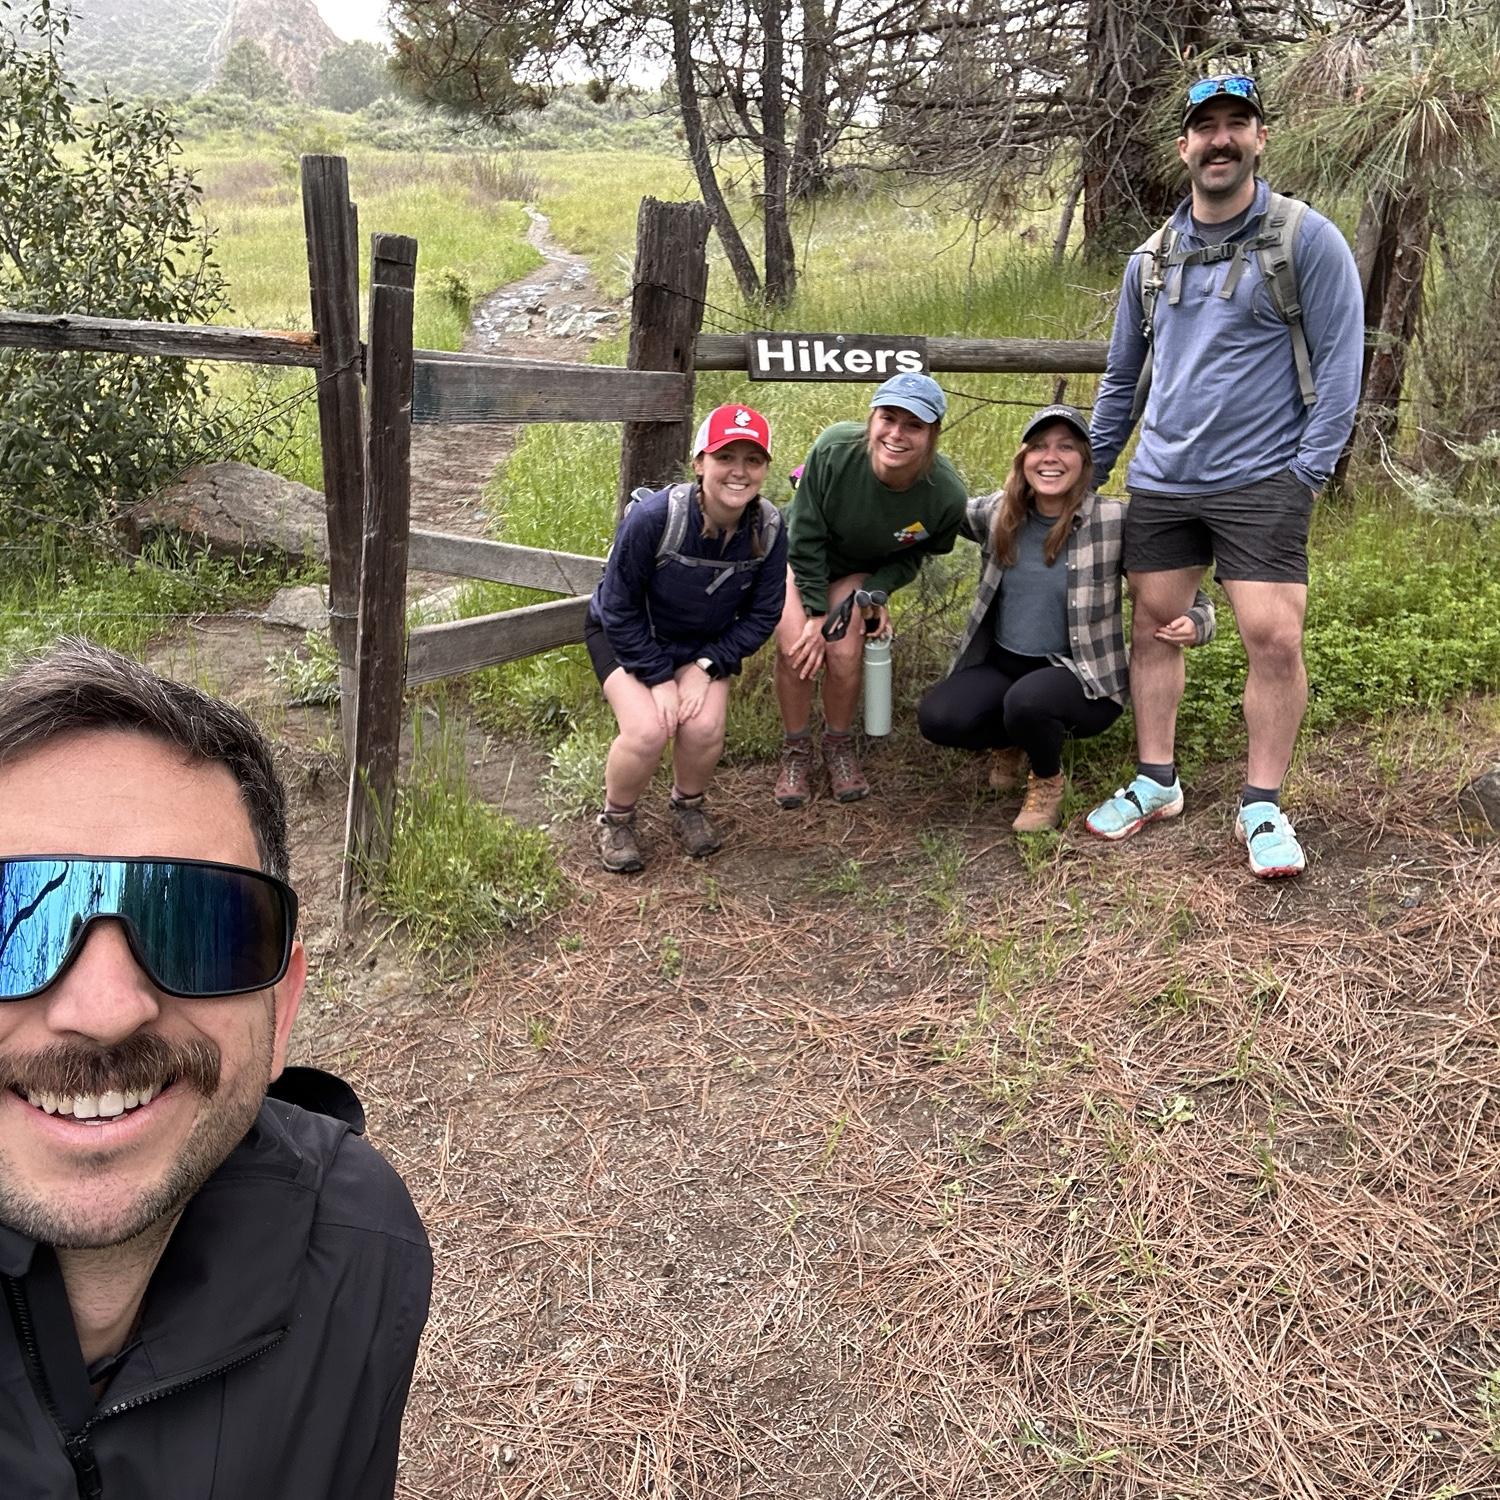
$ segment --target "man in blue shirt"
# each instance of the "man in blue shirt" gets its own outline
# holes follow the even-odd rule
[[[1191,606],[1203,570],[1211,560],[1232,607],[1249,662],[1244,704],[1250,751],[1237,828],[1258,877],[1295,875],[1305,867],[1304,853],[1280,805],[1280,792],[1306,705],[1307,683],[1301,648],[1307,589],[1307,535],[1314,495],[1325,485],[1352,428],[1359,390],[1363,335],[1362,293],[1352,254],[1337,226],[1308,208],[1289,221],[1256,169],[1268,138],[1258,89],[1247,75],[1199,79],[1188,91],[1178,151],[1192,185],[1166,230],[1167,256],[1138,251],[1129,262],[1091,429],[1097,483],[1101,488],[1136,424],[1138,383],[1150,352],[1149,381],[1137,451],[1128,469],[1124,561],[1134,601],[1131,678],[1139,760],[1135,779],[1088,815],[1089,831],[1115,841],[1184,808],[1174,761],[1175,714],[1185,685],[1184,654],[1157,633]],[[1257,250],[1278,231],[1291,235],[1305,361],[1294,343],[1300,329],[1284,317]]]

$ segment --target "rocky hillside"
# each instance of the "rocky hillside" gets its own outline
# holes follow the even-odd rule
[[[73,25],[67,43],[68,68],[72,77],[89,86],[107,85],[116,93],[152,92],[181,95],[210,85],[231,46],[242,37],[252,39],[283,72],[298,98],[309,95],[322,55],[341,41],[325,23],[312,0],[75,0]]]
[[[216,36],[228,16],[233,0],[76,0],[66,54],[69,73],[85,85],[107,85],[117,93],[134,94],[144,92],[184,94],[211,82],[209,60]]]
[[[259,46],[287,79],[295,96],[304,99],[311,95],[321,58],[330,49],[341,45],[341,40],[324,21],[312,0],[235,0],[213,42],[209,60],[210,74],[216,74],[234,43],[247,38]]]

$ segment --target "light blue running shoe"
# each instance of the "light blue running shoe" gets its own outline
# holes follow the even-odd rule
[[[1150,777],[1139,773],[1127,788],[1118,789],[1113,796],[1094,809],[1086,818],[1086,826],[1092,834],[1111,841],[1121,840],[1137,832],[1148,823],[1181,815],[1184,807],[1184,799],[1179,778],[1166,788]]]
[[[1276,804],[1260,801],[1240,806],[1236,823],[1236,835],[1247,847],[1250,870],[1258,877],[1266,879],[1299,875],[1305,867],[1306,859],[1291,822]]]

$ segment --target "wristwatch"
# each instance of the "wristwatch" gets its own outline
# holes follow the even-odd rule
[[[696,659],[694,664],[712,680],[717,678],[718,670],[713,660],[705,656]]]

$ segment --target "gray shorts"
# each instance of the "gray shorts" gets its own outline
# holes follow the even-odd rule
[[[1132,491],[1124,518],[1123,563],[1127,572],[1156,572],[1204,566],[1213,560],[1218,581],[1308,582],[1307,541],[1314,494],[1288,469],[1243,487],[1210,495],[1176,496]]]

